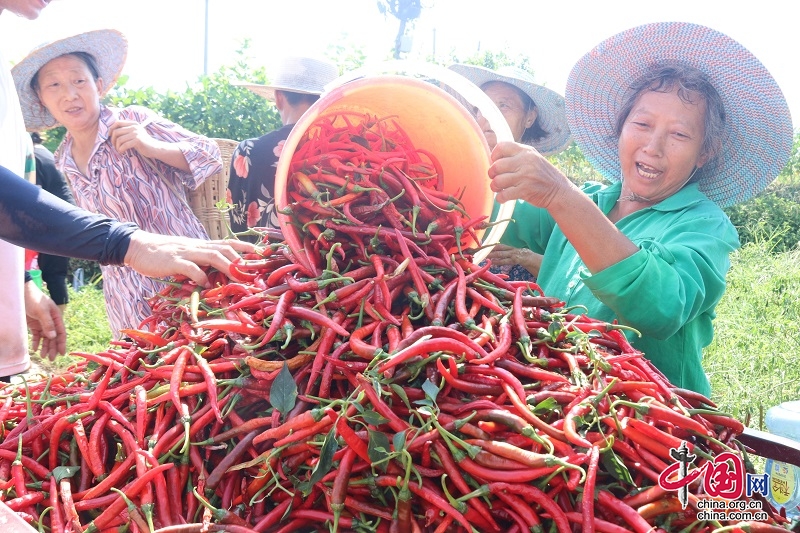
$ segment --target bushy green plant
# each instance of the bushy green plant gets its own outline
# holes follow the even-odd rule
[[[742,420],[751,417],[750,426],[763,428],[763,414],[768,408],[781,402],[800,398],[800,367],[797,363],[797,355],[800,351],[800,249],[776,254],[769,239],[756,243],[749,243],[732,255],[732,266],[727,277],[727,289],[716,310],[714,341],[704,350],[704,368],[711,378],[712,396],[722,410]]]
[[[778,181],[784,184],[796,184],[800,183],[800,130],[794,135],[792,151],[788,162],[779,176]]]
[[[796,247],[800,241],[800,181],[796,184],[785,184],[777,183],[770,186],[767,190],[746,202],[730,207],[725,210],[739,233],[741,244],[763,241],[768,239],[776,252],[782,252],[790,250]]]
[[[246,41],[238,52],[238,60],[232,65],[222,66],[217,72],[199,77],[195,84],[189,85],[182,91],[168,91],[164,94],[157,93],[152,87],[132,89],[126,88],[126,79],[122,78],[108,98],[110,103],[117,106],[140,105],[145,106],[189,130],[209,137],[241,140],[262,135],[281,126],[280,118],[273,104],[244,88],[232,85],[232,80],[250,83],[268,83],[264,67],[254,68],[249,65],[247,53],[250,44]]]
[[[607,181],[599,172],[595,170],[587,160],[576,143],[572,142],[566,150],[549,158],[552,163],[558,168],[572,181],[577,184],[581,184],[588,181],[595,181],[602,182]]]
[[[95,354],[105,351],[109,348],[112,337],[106,313],[105,301],[102,291],[96,285],[90,284],[75,292],[70,286],[68,290],[69,300],[64,316],[64,321],[67,334],[67,355],[58,357],[54,363],[36,356],[32,358],[37,365],[49,372],[62,370],[75,362],[82,360],[79,356],[69,355],[75,352],[79,352]]]

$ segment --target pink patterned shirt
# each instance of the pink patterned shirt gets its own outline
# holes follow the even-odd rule
[[[97,140],[88,164],[88,177],[80,172],[72,157],[73,138],[68,132],[56,154],[57,166],[65,175],[79,207],[123,221],[135,223],[144,230],[155,233],[208,239],[206,232],[187,204],[183,186],[194,189],[208,177],[221,170],[221,156],[218,146],[210,139],[191,132],[143,107],[135,106],[119,109],[101,106]],[[164,287],[163,283],[139,274],[130,268],[118,266],[102,266],[103,284],[108,317],[114,336],[118,338],[120,329],[136,327],[152,313],[147,300]],[[159,140],[173,142],[179,146],[191,169],[190,174],[158,161],[145,158],[134,151],[119,153],[111,143],[107,130],[118,118],[146,123],[148,134]],[[157,173],[151,165],[156,165]]]

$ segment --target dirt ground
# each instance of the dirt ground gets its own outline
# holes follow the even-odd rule
[[[47,366],[46,362],[35,356],[31,358],[31,367],[26,372],[12,376],[12,383],[23,383],[23,377],[27,380],[33,380],[45,377],[50,373]]]

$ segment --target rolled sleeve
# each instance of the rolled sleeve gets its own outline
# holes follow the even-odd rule
[[[192,189],[196,189],[200,185],[209,177],[222,171],[221,153],[217,144],[212,140],[202,136],[197,136],[194,138],[176,143],[190,166],[190,173],[181,172],[184,183]]]

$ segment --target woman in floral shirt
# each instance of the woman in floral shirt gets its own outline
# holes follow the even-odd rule
[[[338,68],[330,62],[308,57],[288,57],[280,64],[273,85],[238,84],[273,102],[284,126],[260,137],[242,141],[234,152],[228,186],[228,202],[233,205],[230,214],[231,230],[237,234],[246,233],[250,228],[279,229],[273,196],[277,163],[283,145],[293,126],[307,110],[318,100],[326,85],[338,77]],[[252,239],[252,236],[240,235],[240,238]]]
[[[61,123],[68,131],[56,154],[56,164],[73,190],[76,205],[88,211],[105,215],[123,222],[131,222],[148,232],[166,235],[208,239],[206,232],[187,204],[184,187],[195,188],[222,168],[219,148],[212,140],[189,131],[141,106],[112,109],[101,103],[100,99],[113,84],[122,69],[127,48],[125,37],[115,30],[98,30],[56,41],[33,51],[11,70],[28,130],[46,130]],[[164,284],[124,266],[101,266],[106,307],[112,333],[119,338],[123,328],[137,327],[152,314],[148,300],[163,288]]]

